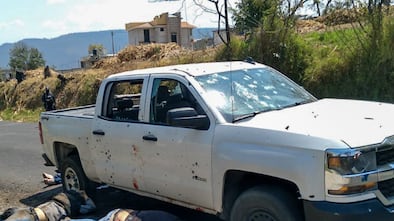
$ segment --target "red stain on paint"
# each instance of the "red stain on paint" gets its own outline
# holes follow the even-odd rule
[[[137,191],[139,188],[138,183],[136,179],[134,177],[133,180],[133,186]]]

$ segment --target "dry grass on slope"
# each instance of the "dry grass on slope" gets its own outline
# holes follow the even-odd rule
[[[57,108],[65,108],[91,104],[95,103],[97,93],[102,79],[112,74],[130,70],[184,63],[193,63],[213,61],[216,49],[210,49],[198,51],[193,51],[182,48],[175,44],[148,44],[150,45],[130,46],[121,51],[116,57],[112,57],[100,60],[90,69],[81,69],[72,71],[65,73],[59,73],[51,69],[51,76],[47,78],[43,76],[44,68],[25,72],[26,79],[17,85],[16,79],[8,82],[0,82],[0,111],[6,109],[11,109],[17,113],[23,110],[33,110],[42,108],[41,96],[47,86],[56,97]]]

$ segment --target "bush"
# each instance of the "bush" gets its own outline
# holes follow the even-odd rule
[[[229,46],[230,47],[225,47],[225,45],[221,46],[216,54],[215,60],[219,61],[232,60],[243,60],[250,56],[248,51],[247,48],[247,44],[243,38],[236,36],[232,36]]]
[[[383,27],[383,32],[381,40],[375,41],[371,38],[363,44],[352,45],[353,50],[348,50],[350,47],[339,47],[339,52],[329,54],[326,58],[320,57],[314,59],[313,64],[308,69],[303,82],[309,90],[319,97],[333,97],[372,100],[390,102],[394,102],[394,31],[394,25],[393,21],[386,20]],[[352,31],[347,33],[352,36]],[[348,35],[346,38],[351,39]]]

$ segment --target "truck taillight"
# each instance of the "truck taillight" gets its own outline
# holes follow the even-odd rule
[[[44,144],[42,130],[42,126],[40,121],[38,126],[39,128],[39,132],[40,140],[41,144]]]

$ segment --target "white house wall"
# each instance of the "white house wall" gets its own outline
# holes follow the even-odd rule
[[[170,42],[170,39],[168,39],[168,30],[164,27],[164,31],[160,31],[160,27],[155,27],[157,28],[150,29],[150,38],[151,42],[160,43],[166,43]],[[144,43],[144,29],[134,29],[129,31],[128,32],[128,39],[129,45],[138,45]],[[177,34],[178,42],[181,46],[187,48],[191,48],[192,46],[192,40],[191,29],[186,28],[182,28],[181,30],[181,34]],[[217,36],[216,40],[220,40]],[[181,40],[181,42],[178,41]]]
[[[155,32],[155,38],[156,36],[155,41],[158,43],[166,43],[168,42],[167,35],[167,31],[165,27],[165,26],[161,27],[156,27],[154,32]],[[161,28],[163,28],[163,31],[160,31]]]
[[[128,33],[128,39],[129,45],[139,45],[142,40],[143,43],[144,38],[143,29],[133,29],[135,30],[130,30]]]
[[[192,46],[192,36],[191,31],[193,30],[186,28],[182,28],[181,31],[181,45],[186,48],[191,48]]]

